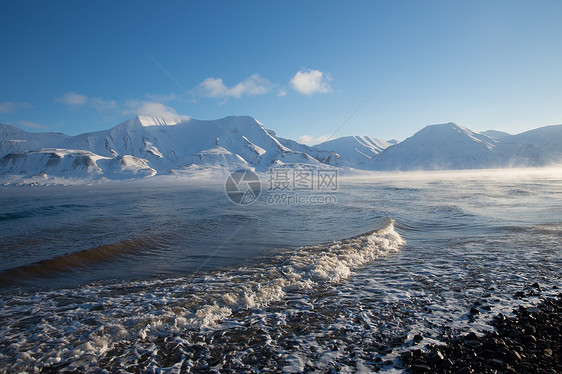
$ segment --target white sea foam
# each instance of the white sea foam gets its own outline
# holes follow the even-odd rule
[[[27,371],[39,371],[49,366],[63,370],[92,370],[108,357],[118,360],[121,367],[138,363],[147,351],[151,355],[145,363],[145,368],[157,369],[157,348],[153,345],[160,339],[174,335],[178,339],[190,332],[209,329],[224,322],[229,326],[240,326],[236,313],[249,313],[259,318],[264,317],[259,310],[286,299],[291,292],[311,290],[344,281],[352,275],[355,269],[378,258],[398,251],[405,242],[394,228],[394,221],[387,219],[381,228],[367,234],[326,244],[303,247],[277,254],[261,265],[213,273],[200,278],[191,277],[101,286],[89,286],[78,289],[46,292],[30,296],[15,297],[3,305],[0,316],[4,322],[0,328],[5,355],[0,356],[0,366],[8,372]],[[286,370],[302,367],[304,361],[295,356]],[[190,366],[187,360],[167,367],[166,372],[177,372],[182,364]],[[191,344],[185,341],[176,344]],[[329,359],[329,353],[323,360]]]

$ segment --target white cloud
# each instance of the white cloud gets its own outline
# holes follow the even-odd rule
[[[75,107],[81,107],[92,108],[100,112],[120,113],[123,115],[149,115],[169,118],[170,119],[184,120],[190,117],[179,115],[174,108],[164,105],[162,101],[176,100],[179,97],[173,93],[169,95],[152,95],[148,94],[145,96],[156,100],[133,99],[119,103],[114,100],[104,100],[100,98],[91,98],[85,95],[80,94],[73,91],[69,91],[61,97],[56,99],[56,101]],[[33,125],[30,123],[30,127]]]
[[[176,120],[186,120],[191,117],[180,115],[178,114],[175,109],[158,102],[142,100],[129,100],[126,104],[127,109],[123,111],[123,114],[128,115],[150,115],[155,116],[164,117]]]
[[[18,109],[19,108],[31,108],[35,107],[32,104],[24,102],[22,103],[18,103],[10,101],[6,101],[4,102],[0,102],[0,113],[9,113],[14,111]]]
[[[306,69],[297,72],[290,81],[290,83],[293,89],[298,92],[305,95],[311,95],[315,93],[324,93],[331,92],[331,87],[329,83],[331,81],[331,77],[326,73],[320,71],[318,70]]]
[[[86,96],[73,91],[69,91],[62,96],[55,99],[58,102],[62,103],[66,105],[77,107],[87,106],[95,109],[99,111],[106,111],[116,109],[117,105],[116,101],[112,100],[105,101],[100,98],[90,98]]]
[[[45,129],[49,128],[45,126],[34,122],[21,120],[20,122],[19,120],[19,124],[25,127],[37,129]]]
[[[284,89],[279,89],[277,93],[278,98],[279,97],[283,97],[287,95],[287,91]]]
[[[93,98],[88,100],[88,104],[94,108],[101,111],[105,111],[109,110],[114,109],[117,107],[117,103],[113,100],[105,101],[99,98]]]
[[[61,97],[56,99],[56,101],[64,104],[69,105],[78,106],[83,105],[88,101],[88,97],[84,95],[79,94],[73,91],[70,91],[66,93]]]
[[[221,78],[207,78],[204,80],[197,86],[196,91],[203,96],[215,98],[227,98],[231,97],[235,98],[239,98],[244,95],[248,96],[261,95],[267,93],[270,89],[272,85],[267,79],[261,77],[257,74],[253,74],[241,82],[231,87],[226,86]]]
[[[314,137],[306,134],[296,139],[297,142],[304,144],[311,145],[315,145],[326,141],[329,139],[329,135],[325,134],[318,137]]]

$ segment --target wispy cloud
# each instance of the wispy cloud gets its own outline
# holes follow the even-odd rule
[[[94,99],[89,99],[88,104],[94,108],[101,111],[106,111],[117,108],[117,102],[113,100],[105,101],[99,98],[92,98]]]
[[[295,91],[305,95],[311,95],[317,93],[325,93],[333,91],[329,83],[332,79],[330,75],[319,70],[307,69],[299,71],[294,75],[290,81],[290,84]]]
[[[26,102],[19,103],[10,101],[6,101],[4,102],[0,102],[0,113],[9,113],[21,108],[29,109],[35,107],[31,104]]]
[[[106,111],[111,110],[117,108],[117,103],[112,100],[107,101],[100,98],[89,98],[88,96],[72,91],[70,91],[59,97],[55,99],[57,102],[62,103],[69,106],[78,107],[86,106],[91,107],[99,111]]]
[[[20,120],[19,123],[21,125],[28,128],[39,129],[48,129],[48,127],[34,122],[28,121]]]
[[[84,105],[88,101],[88,97],[86,96],[73,91],[69,91],[62,96],[58,98],[54,99],[58,102],[68,105],[79,106]]]
[[[326,134],[316,137],[311,136],[306,134],[296,139],[297,142],[309,145],[313,145],[321,143],[328,140],[330,135]]]
[[[170,107],[158,102],[153,101],[141,100],[134,100],[130,100],[125,104],[126,108],[122,113],[126,115],[149,115],[154,116],[163,117],[175,120],[186,120],[191,117],[179,115],[174,108]]]
[[[257,74],[253,74],[241,82],[231,87],[225,85],[222,78],[207,78],[200,83],[195,89],[196,93],[202,96],[214,98],[239,98],[243,96],[252,96],[266,94],[273,86],[267,79],[263,78]]]
[[[144,96],[151,99],[131,99],[124,102],[118,102],[114,100],[106,100],[99,98],[92,98],[74,91],[70,91],[55,100],[74,108],[89,108],[104,113],[112,113],[130,116],[139,115],[148,115],[162,117],[177,120],[183,120],[191,118],[178,114],[175,109],[162,103],[167,101],[180,100],[181,98],[173,93],[166,95],[148,94]]]

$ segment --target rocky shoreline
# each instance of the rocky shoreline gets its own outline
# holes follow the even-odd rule
[[[464,335],[450,338],[445,345],[430,345],[426,351],[416,350],[404,352],[401,357],[404,366],[409,373],[458,373],[462,374],[481,373],[562,373],[562,292],[555,297],[547,298],[535,307],[520,307],[514,311],[515,316],[509,318],[502,314],[497,315],[491,323],[497,330],[492,332],[487,332],[482,336],[477,336],[474,332]],[[517,298],[523,297],[518,293],[513,296]]]

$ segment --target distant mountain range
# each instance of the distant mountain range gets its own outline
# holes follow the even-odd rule
[[[252,117],[227,117],[213,122],[191,119],[182,121],[150,116],[138,116],[107,130],[71,136],[59,133],[30,133],[12,126],[0,124],[0,182],[4,184],[35,183],[64,180],[85,181],[109,179],[125,179],[184,173],[196,174],[205,170],[228,170],[240,167],[250,167],[263,172],[272,167],[308,167],[321,168],[332,167],[367,170],[404,170],[467,169],[541,166],[562,162],[562,125],[543,127],[515,135],[493,130],[478,133],[453,123],[428,126],[402,142],[380,140],[366,136],[349,136],[328,141],[315,146],[308,146],[289,139],[281,138]]]
[[[543,127],[516,135],[509,134],[492,130],[481,133],[474,132],[454,123],[447,123],[427,126],[409,138],[395,145],[376,155],[368,165],[368,169],[379,170],[404,170],[475,169],[509,167],[536,167],[562,162],[562,125]]]

